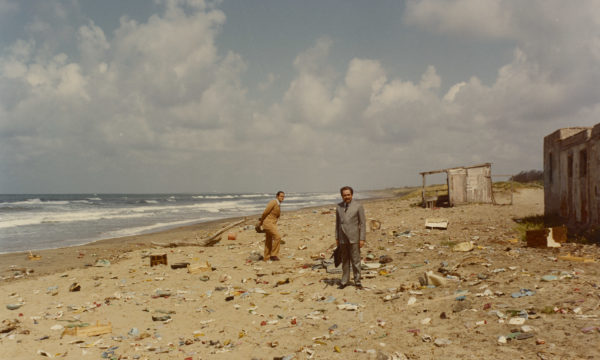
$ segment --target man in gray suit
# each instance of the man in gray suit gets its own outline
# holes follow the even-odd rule
[[[353,189],[348,186],[343,186],[340,191],[343,201],[337,205],[336,214],[336,229],[335,234],[337,246],[341,248],[342,258],[342,267],[343,273],[341,282],[338,288],[343,289],[348,285],[350,274],[350,266],[352,265],[355,286],[359,289],[363,289],[361,282],[361,276],[360,272],[361,262],[360,250],[364,245],[366,238],[366,219],[363,206],[355,201],[352,201],[353,195]]]

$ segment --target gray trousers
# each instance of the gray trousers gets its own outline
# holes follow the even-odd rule
[[[361,266],[360,262],[361,260],[359,243],[350,244],[347,239],[343,239],[347,241],[340,241],[340,245],[342,250],[342,270],[343,272],[341,282],[342,285],[347,285],[349,281],[350,275],[350,266],[352,266],[353,277],[355,285],[361,284]]]

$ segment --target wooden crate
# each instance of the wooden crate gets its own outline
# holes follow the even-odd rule
[[[157,265],[163,264],[164,265],[168,265],[167,258],[167,254],[161,254],[157,255],[150,255],[150,265],[151,267]]]

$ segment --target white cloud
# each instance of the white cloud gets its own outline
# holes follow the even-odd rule
[[[18,3],[8,0],[0,0],[0,16],[7,15],[9,15],[15,13],[18,9],[19,8]]]
[[[315,38],[314,45],[298,53],[290,67],[294,73],[280,99],[255,101],[241,80],[249,65],[240,54],[219,49],[217,39],[226,17],[214,4],[201,1],[164,0],[164,11],[143,21],[122,17],[116,31],[107,32],[88,18],[62,26],[57,21],[72,16],[58,3],[51,14],[27,26],[28,34],[0,52],[0,172],[8,175],[0,179],[0,190],[19,191],[22,178],[30,188],[53,184],[55,191],[166,191],[214,188],[218,190],[262,190],[280,183],[295,189],[319,190],[345,182],[365,187],[403,185],[418,181],[418,171],[492,160],[502,172],[541,167],[541,138],[558,127],[596,123],[599,115],[599,14],[592,1],[569,7],[556,1],[408,1],[404,22],[466,41],[511,41],[515,43],[513,58],[498,69],[495,80],[486,84],[474,76],[454,84],[444,84],[448,91],[441,93],[444,75],[424,61],[421,75],[410,74],[413,82],[391,73],[377,56],[352,58],[341,64],[336,56],[336,42],[330,37]],[[271,72],[259,87],[264,89],[286,77]],[[60,41],[45,41],[57,31]],[[66,174],[79,182],[60,181]],[[43,174],[36,183],[34,174]]]
[[[501,38],[510,37],[517,29],[512,17],[512,12],[518,10],[520,2],[497,0],[455,0],[449,1],[427,0],[408,0],[404,20],[410,24],[415,24],[434,28],[435,31],[442,33],[451,32],[463,35],[492,37]]]

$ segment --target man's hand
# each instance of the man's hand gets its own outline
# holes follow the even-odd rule
[[[359,242],[359,248],[362,248],[364,246],[365,242],[366,241],[362,240],[360,241]]]
[[[339,241],[340,240],[336,239],[336,246],[339,247]]]

